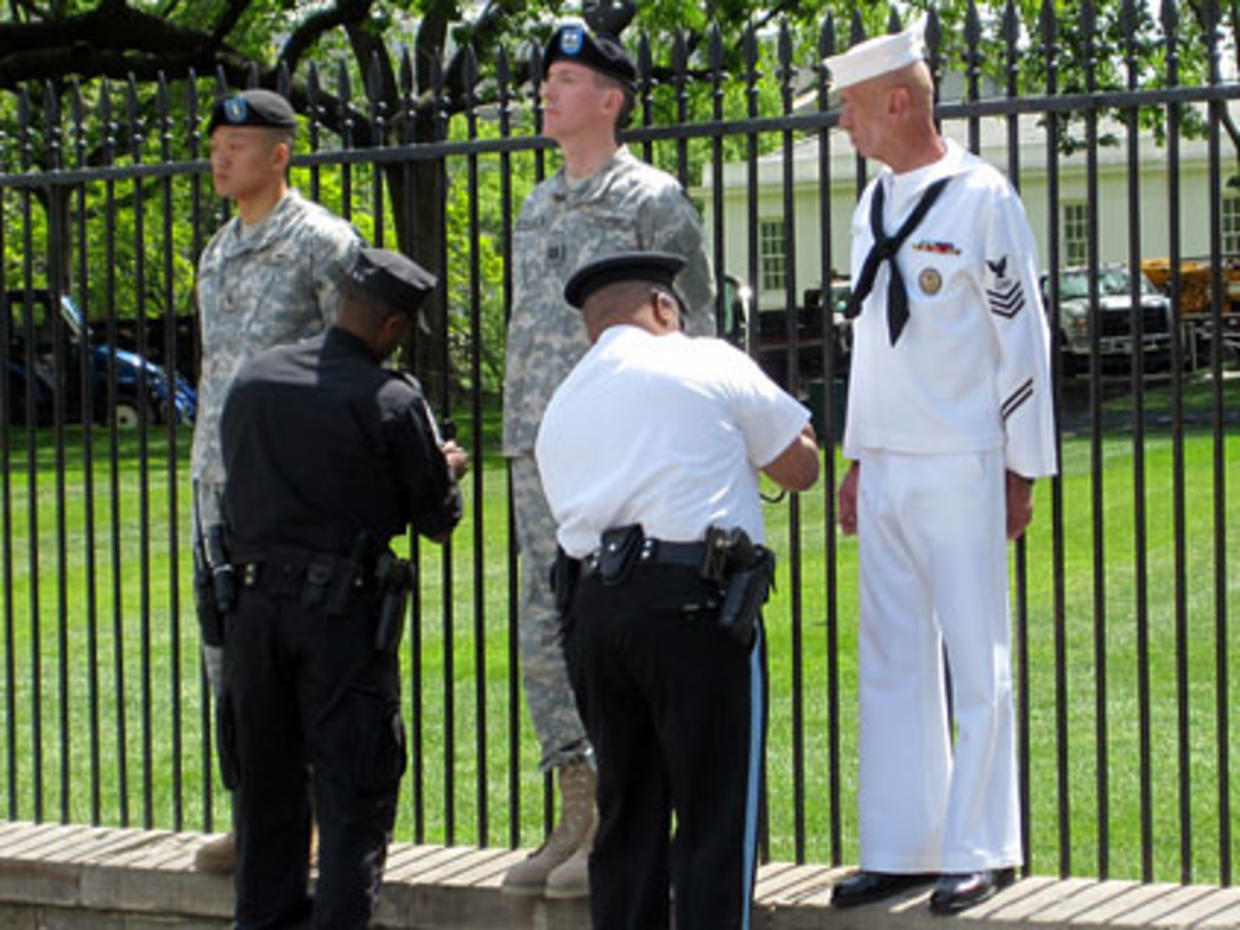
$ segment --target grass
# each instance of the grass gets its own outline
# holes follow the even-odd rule
[[[1125,433],[1065,440],[1059,506],[1052,482],[1038,483],[1035,522],[1026,542],[1027,605],[1017,661],[1026,678],[1030,837],[1035,872],[1221,881],[1220,792],[1225,787],[1235,808],[1240,781],[1236,710],[1219,745],[1220,710],[1240,706],[1240,560],[1229,553],[1240,537],[1240,454],[1233,426],[1218,456],[1209,427],[1188,431],[1179,450],[1167,432],[1150,431],[1139,450]],[[0,488],[0,651],[7,688],[0,714],[0,803],[9,817],[198,828],[225,817],[226,803],[205,762],[204,699],[189,576],[188,432],[159,430],[142,443],[137,434],[122,434],[113,454],[106,431],[93,433],[94,466],[84,467],[82,431],[67,430],[61,491],[53,431],[12,431],[7,451],[8,483]],[[466,489],[467,514],[449,551],[423,545],[417,620],[404,640],[407,706],[413,752],[396,837],[441,842],[535,845],[543,832],[544,797],[536,746],[514,676],[506,477],[498,449],[498,416],[488,407],[479,437],[468,417],[459,417],[461,442],[482,450]],[[770,646],[769,843],[772,858],[855,861],[856,542],[827,534],[829,489],[824,482],[797,501],[767,507],[768,535],[780,554],[780,583],[766,614]],[[1182,801],[1189,812],[1190,855],[1181,861]],[[1178,450],[1186,492],[1179,508],[1173,494]],[[1143,474],[1143,520],[1135,507],[1137,474]],[[1187,710],[1181,742],[1179,661]],[[792,583],[793,545],[799,546],[799,586]],[[1229,856],[1240,857],[1240,836],[1231,829]],[[1176,513],[1184,524],[1182,549],[1176,548]],[[1215,486],[1225,490],[1225,508],[1215,509]],[[838,744],[829,740],[832,716],[840,723]],[[832,848],[832,818],[839,818],[839,846]],[[1058,766],[1063,759],[1066,794],[1060,797]],[[1228,381],[1227,410],[1240,402]],[[1147,769],[1151,789],[1143,803],[1142,774]],[[1147,745],[1141,743],[1143,714],[1149,720]],[[1143,859],[1142,818],[1150,824]],[[1068,814],[1061,844],[1060,805]]]

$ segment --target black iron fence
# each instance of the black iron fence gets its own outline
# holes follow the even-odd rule
[[[1013,550],[1019,739],[1027,860],[1033,872],[1233,883],[1232,790],[1240,778],[1231,708],[1240,687],[1240,559],[1228,552],[1238,533],[1240,387],[1228,253],[1240,228],[1233,104],[1240,90],[1223,56],[1237,38],[1207,3],[1203,20],[1182,21],[1171,2],[1152,23],[1146,5],[1124,2],[1118,23],[1098,23],[1092,2],[1062,21],[1048,2],[1038,22],[1019,22],[1013,7],[992,23],[970,6],[959,24],[930,16],[927,29],[944,130],[999,164],[1021,189],[1041,245],[1049,322],[1061,345],[1055,372],[1063,474],[1038,486],[1035,526]],[[227,209],[212,196],[201,122],[220,81],[191,79],[153,86],[56,83],[26,89],[0,108],[0,249],[4,278],[0,338],[0,589],[4,693],[1,783],[5,817],[195,829],[217,827],[227,806],[212,777],[211,714],[190,595],[188,450],[191,414],[175,369],[193,377],[193,262]],[[442,553],[410,543],[422,573],[403,650],[412,755],[397,837],[448,843],[531,845],[540,838],[552,803],[521,702],[515,635],[516,559],[498,425],[504,324],[512,299],[510,236],[522,198],[557,161],[538,127],[537,49],[481,65],[466,53],[452,74],[435,62],[367,74],[368,94],[354,93],[349,72],[280,79],[307,117],[293,184],[355,222],[372,243],[405,248],[444,277],[428,338],[410,356],[441,415],[454,417],[475,457],[463,526]],[[851,207],[868,171],[839,132],[821,57],[862,37],[859,19],[844,37],[829,17],[815,36],[748,31],[735,47],[717,33],[659,48],[641,39],[637,125],[625,138],[638,154],[675,172],[702,208],[713,247],[720,323],[816,408],[826,465],[820,487],[767,509],[782,572],[768,615],[772,679],[765,852],[774,858],[837,863],[855,860],[855,545],[835,532],[836,436],[849,341],[829,298],[842,288]],[[1082,266],[1083,294],[1069,293],[1068,266]],[[1124,272],[1118,295],[1105,289],[1110,264]],[[112,350],[128,331],[130,368]],[[395,97],[375,92],[385,79],[397,81]]]

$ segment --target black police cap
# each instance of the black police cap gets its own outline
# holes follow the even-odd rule
[[[277,92],[261,89],[250,89],[235,95],[217,100],[208,125],[208,137],[218,126],[261,127],[284,129],[296,128],[295,112],[287,100]]]
[[[560,27],[554,32],[545,50],[543,63],[544,71],[556,60],[570,61],[594,69],[617,81],[631,91],[635,88],[637,76],[636,62],[626,48],[617,40],[607,35],[595,35],[579,24],[569,24]]]
[[[673,282],[685,263],[684,258],[674,254],[658,252],[627,252],[608,256],[580,267],[569,279],[565,286],[564,293],[565,300],[574,307],[582,310],[587,299],[600,289],[610,284],[627,281],[641,281],[663,286],[679,299]]]
[[[366,248],[360,250],[354,263],[347,274],[348,280],[395,309],[414,315],[425,298],[436,286],[438,278],[401,253],[382,249]]]

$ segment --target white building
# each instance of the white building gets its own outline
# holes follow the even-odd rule
[[[711,166],[704,167],[702,185],[694,193],[703,205],[708,236],[721,231],[724,241],[725,271],[753,285],[758,308],[784,307],[790,251],[784,231],[785,152],[781,148],[757,159],[757,227],[748,228],[748,164],[728,162],[723,170],[724,204],[721,228],[713,214]],[[1112,119],[1099,120],[1099,138],[1110,142],[1097,148],[1098,255],[1100,263],[1128,263],[1130,223],[1139,218],[1142,260],[1170,254],[1168,153],[1147,130],[1139,134],[1136,212],[1130,211],[1127,126]],[[791,148],[796,295],[822,284],[824,262],[821,246],[824,234],[830,237],[830,266],[848,275],[850,220],[858,193],[858,162],[846,133],[834,128],[827,135],[830,187],[830,217],[820,217],[819,136],[803,138]],[[1041,115],[1018,118],[1019,188],[1038,242],[1040,266],[1046,268],[1052,222],[1058,229],[1061,267],[1086,264],[1088,221],[1087,152],[1083,144],[1070,155],[1048,150],[1048,132]],[[1208,255],[1210,240],[1208,141],[1181,137],[1179,179],[1181,256]],[[1221,224],[1223,253],[1240,253],[1240,188],[1226,183],[1239,173],[1235,149],[1220,127]],[[979,120],[980,155],[1004,173],[1009,174],[1008,121],[990,116]],[[944,123],[943,133],[968,146],[968,121]],[[1048,166],[1058,171],[1058,200],[1053,205],[1048,198]],[[749,268],[750,236],[758,243],[758,268]],[[1085,125],[1077,118],[1071,127],[1074,138],[1082,139]],[[1240,116],[1240,104],[1232,103],[1232,114]]]

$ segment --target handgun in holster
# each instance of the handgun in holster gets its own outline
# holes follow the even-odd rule
[[[219,523],[208,526],[195,542],[194,551],[194,581],[195,595],[203,642],[211,646],[222,647],[224,640],[224,617],[236,606],[236,591],[233,567],[228,557],[224,540],[225,527]]]
[[[414,583],[413,567],[409,561],[398,557],[389,550],[382,553],[376,562],[375,575],[378,591],[381,596],[381,602],[373,649],[380,652],[395,650],[403,632],[403,623],[408,603],[409,593]]]
[[[719,624],[733,639],[746,648],[752,645],[761,608],[766,601],[774,584],[775,560],[773,552],[764,546],[753,542],[743,528],[725,529],[711,526],[706,533],[706,556],[701,574],[719,584],[723,594],[723,600],[718,619]]]

